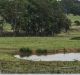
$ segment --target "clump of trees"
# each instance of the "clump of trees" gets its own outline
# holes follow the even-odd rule
[[[65,12],[67,13],[71,13],[75,15],[80,15],[80,0],[61,0],[61,5],[62,5]]]
[[[60,33],[63,29],[67,32],[68,29],[69,31],[69,27],[71,24],[70,20],[69,20],[63,12],[59,2],[58,2],[55,0],[0,0],[0,14],[6,21],[7,22],[11,24],[13,31],[16,34],[14,35],[18,35],[21,32],[25,32],[26,34],[24,35],[29,36],[54,36],[56,34]]]

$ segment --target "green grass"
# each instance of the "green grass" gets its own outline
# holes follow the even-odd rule
[[[12,54],[0,52],[0,60],[9,61],[17,61],[19,60],[12,55]]]
[[[50,50],[50,49],[59,48],[57,49],[62,48],[80,48],[80,40],[69,40],[74,37],[66,36],[68,37],[0,37],[0,48],[18,48],[18,49],[22,47],[28,47],[33,49],[42,48]]]

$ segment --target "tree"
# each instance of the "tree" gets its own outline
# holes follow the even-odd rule
[[[70,23],[69,23],[68,19],[65,15],[62,10],[62,6],[61,8],[60,3],[55,0],[37,0],[39,1],[35,0],[5,0],[8,2],[5,2],[4,10],[0,12],[3,14],[1,14],[5,19],[6,21],[12,25],[13,30],[17,36],[20,32],[21,31],[25,31],[27,36],[29,35],[32,36],[55,36],[53,35],[57,34],[61,32],[61,30],[65,29],[67,31],[69,28]]]
[[[80,15],[80,1],[78,0],[62,0],[61,3],[61,4],[63,7],[65,12],[67,13],[71,13],[75,15]]]

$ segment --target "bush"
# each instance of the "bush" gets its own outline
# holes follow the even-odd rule
[[[45,49],[37,49],[36,51],[37,55],[47,55],[47,50]]]
[[[78,26],[80,26],[80,21],[76,20],[74,23]]]
[[[20,56],[22,57],[26,56],[30,56],[32,54],[32,50],[28,48],[22,48],[18,51],[20,52]]]

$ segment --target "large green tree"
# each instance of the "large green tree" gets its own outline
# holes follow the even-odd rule
[[[14,33],[18,35],[20,33],[18,32],[24,31],[26,32],[26,36],[27,35],[42,36],[40,35],[45,36],[55,36],[53,35],[60,33],[64,28],[66,32],[69,28],[70,22],[62,11],[60,6],[59,2],[58,2],[55,0],[37,0],[39,1],[35,0],[6,0],[2,1],[0,0],[1,1],[0,6],[3,6],[0,9],[1,10],[1,14],[7,22],[11,24],[14,32],[16,32]],[[3,3],[5,3],[5,7],[4,5]]]

